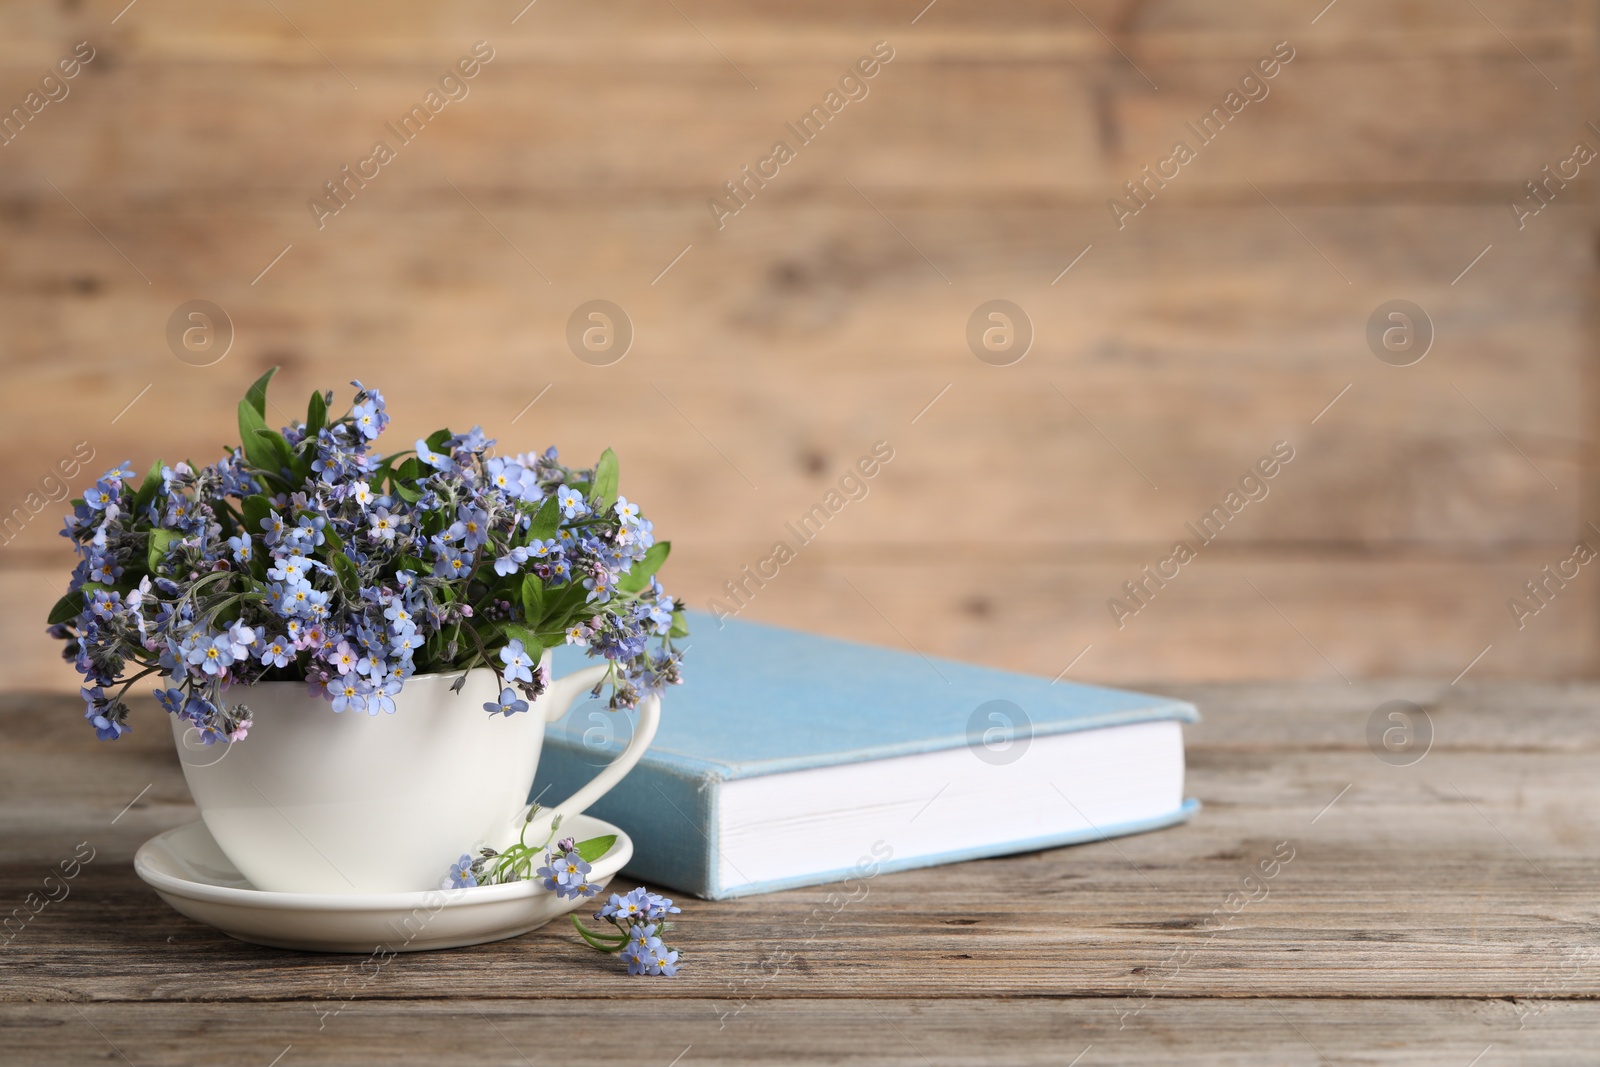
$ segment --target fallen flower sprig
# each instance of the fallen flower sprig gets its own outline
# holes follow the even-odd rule
[[[676,976],[681,954],[665,943],[661,936],[673,925],[662,921],[666,915],[681,913],[671,900],[640,887],[625,895],[612,894],[607,903],[593,916],[609,923],[616,928],[617,934],[598,934],[586,928],[575,914],[571,917],[574,928],[591,947],[603,952],[618,953],[626,963],[630,975],[651,975]]]
[[[525,841],[527,829],[540,809],[534,804],[527,816],[517,842],[505,849],[482,848],[477,859],[465,852],[451,868],[443,886],[453,888],[503,884],[535,878],[542,880],[544,888],[562,898],[586,898],[596,895],[600,887],[589,879],[593,862],[605,855],[617,841],[616,835],[605,835],[580,842],[571,837],[555,840],[562,819],[556,817],[544,842],[532,847]],[[682,913],[672,900],[640,887],[625,895],[613,894],[593,917],[613,925],[615,933],[602,933],[587,929],[575,914],[571,918],[574,928],[587,945],[601,952],[617,955],[626,963],[629,975],[675,976],[680,964],[680,953],[665,943],[661,936],[673,925],[663,921],[667,915]]]

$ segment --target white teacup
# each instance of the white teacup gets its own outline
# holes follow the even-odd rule
[[[420,891],[438,887],[460,855],[483,845],[500,848],[518,837],[548,724],[560,718],[608,669],[598,664],[553,681],[526,713],[490,716],[482,705],[498,700],[500,686],[488,668],[471,670],[459,693],[450,691],[460,673],[413,675],[395,697],[395,713],[334,712],[326,700],[309,695],[302,682],[263,683],[227,693],[250,708],[254,722],[247,737],[233,744],[199,745],[195,729],[185,719],[172,715],[172,728],[189,789],[213,838],[236,867],[260,890],[338,894]],[[526,840],[542,841],[553,817],[577,815],[615,785],[642,758],[659,722],[659,697],[641,700],[637,724],[626,750],[573,796],[540,812]],[[548,673],[552,652],[545,651],[541,664]]]

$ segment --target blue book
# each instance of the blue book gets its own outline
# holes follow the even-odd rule
[[[684,669],[686,682],[664,694],[660,730],[640,764],[589,811],[623,828],[634,840],[631,875],[711,900],[871,876],[884,872],[1078,843],[1171,826],[1187,819],[1199,805],[1184,798],[1183,723],[1198,721],[1195,706],[1175,699],[1045,679],[768,626],[693,613]],[[549,727],[533,795],[554,802],[568,796],[624,748],[632,718],[587,701]],[[554,673],[559,676],[586,664],[580,649],[558,649]]]

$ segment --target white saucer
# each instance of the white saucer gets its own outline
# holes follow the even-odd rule
[[[164,832],[143,844],[135,856],[135,872],[178,912],[246,942],[297,950],[383,954],[467,946],[518,936],[602,897],[561,899],[534,880],[500,885],[386,894],[301,894],[258,891],[232,866],[201,821]],[[614,833],[617,839],[608,852],[593,863],[592,880],[603,889],[632,856],[632,841],[619,828],[591,816],[578,815],[563,823],[563,833],[582,840]]]

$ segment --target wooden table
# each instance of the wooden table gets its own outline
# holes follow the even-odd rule
[[[373,976],[350,957],[283,952],[243,944],[173,913],[133,875],[132,853],[150,835],[196,818],[155,706],[137,708],[133,736],[101,745],[82,724],[75,698],[18,694],[0,698],[1,902],[15,907],[85,841],[95,852],[62,901],[48,904],[0,952],[0,1061],[9,1064],[327,1064],[772,1063],[1243,1064],[1394,1063],[1481,1066],[1600,1062],[1600,928],[1597,924],[1600,686],[1369,684],[1181,688],[1207,716],[1190,734],[1190,790],[1206,807],[1190,826],[1129,839],[880,877],[825,923],[827,887],[719,903],[686,901],[678,936],[689,963],[677,979],[630,979],[557,926],[484,948],[398,956]],[[1365,741],[1369,715],[1388,699],[1411,699],[1430,712],[1433,749],[1410,767],[1382,763]]]

